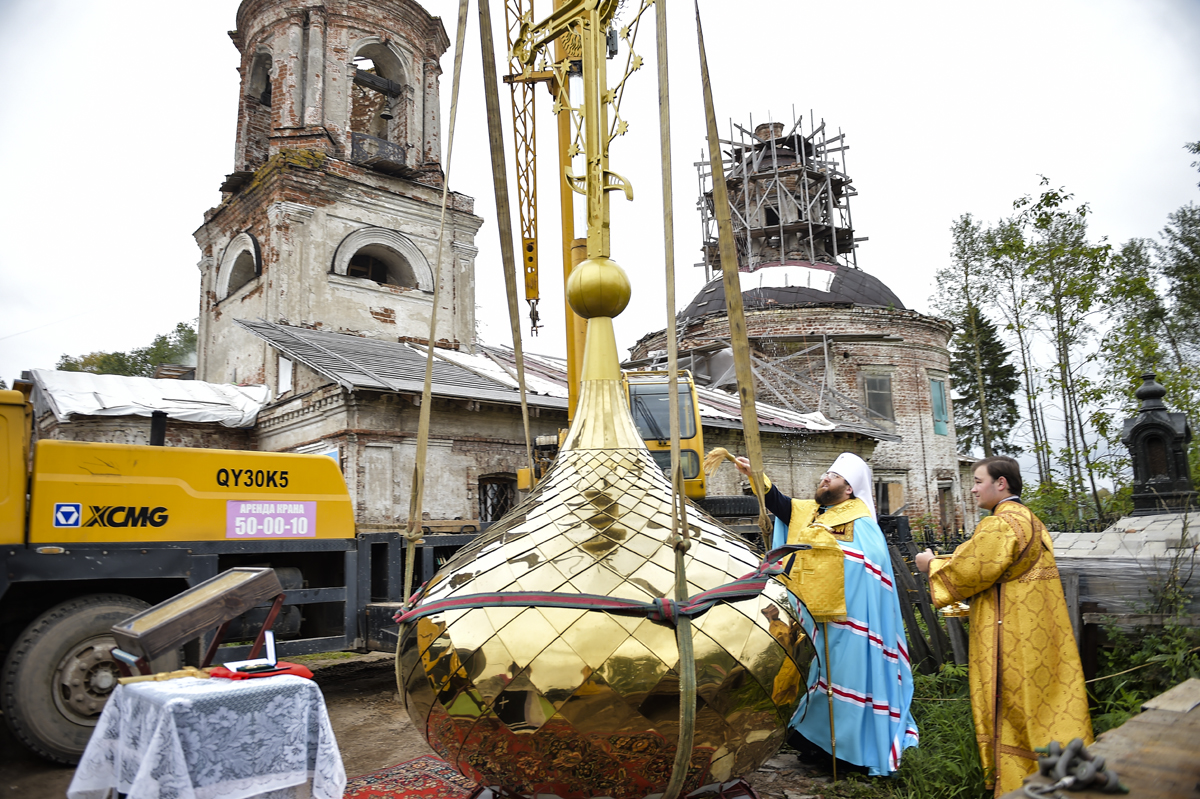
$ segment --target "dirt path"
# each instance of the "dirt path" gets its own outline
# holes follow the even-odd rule
[[[327,709],[348,777],[357,776],[432,752],[423,737],[415,731],[397,694],[392,656],[385,652],[353,656],[338,654],[325,659],[305,659],[324,695]],[[62,799],[74,773],[73,767],[50,764],[31,754],[14,740],[5,724],[0,723],[0,797],[16,799]],[[748,779],[762,799],[805,799],[829,795],[830,787],[820,771],[804,767],[791,752],[783,752]]]
[[[327,659],[306,660],[323,692],[327,709],[348,776],[356,776],[431,752],[428,745],[414,729],[397,694],[392,655],[385,653],[348,657],[341,655]],[[16,799],[62,799],[74,773],[74,767],[50,764],[29,752],[13,738],[6,724],[0,722],[0,797]]]

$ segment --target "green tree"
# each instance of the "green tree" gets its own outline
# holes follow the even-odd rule
[[[196,351],[197,335],[194,325],[190,323],[179,323],[170,333],[157,335],[150,345],[125,352],[94,352],[76,357],[62,355],[57,364],[58,370],[147,377],[152,376],[157,366],[164,363],[181,363],[189,360]]]
[[[984,389],[984,364],[979,344],[978,307],[976,296],[986,282],[982,226],[966,213],[951,226],[953,243],[950,264],[936,274],[938,292],[933,299],[934,306],[955,325],[958,332],[954,340],[960,346],[955,355],[959,369],[953,376],[955,388],[964,396],[974,398],[958,406],[959,414],[972,429],[967,439],[979,439],[986,457],[992,456],[991,409],[987,406],[990,397]],[[955,420],[961,447],[963,440],[962,429]],[[964,451],[971,451],[968,445]]]
[[[1117,498],[1128,496],[1129,456],[1120,441],[1122,421],[1136,413],[1139,404],[1134,394],[1147,370],[1154,373],[1167,390],[1167,402],[1172,409],[1184,412],[1194,422],[1200,418],[1200,208],[1193,202],[1168,215],[1168,222],[1157,241],[1131,239],[1113,256],[1111,280],[1106,290],[1111,325],[1102,343],[1107,406],[1093,417],[1098,430],[1108,439],[1112,453],[1105,466],[1118,486]],[[1189,456],[1194,480],[1200,478],[1200,446],[1194,443]],[[1200,141],[1184,145],[1191,152],[1200,156]],[[1199,160],[1191,165],[1200,168]]]
[[[1001,338],[995,324],[984,315],[976,305],[966,308],[963,321],[951,342],[951,379],[960,397],[955,404],[955,423],[960,451],[970,453],[977,447],[982,448],[985,457],[1019,454],[1022,449],[1009,440],[1012,429],[1020,419],[1016,398],[1021,386],[1015,365],[1010,362],[1011,352]]]
[[[1161,241],[1155,244],[1154,248],[1167,284],[1167,289],[1177,330],[1184,334],[1184,341],[1190,349],[1200,350],[1200,333],[1196,330],[1200,321],[1200,206],[1191,203],[1168,215],[1168,223],[1161,233]]]
[[[1086,217],[1091,211],[1086,203],[1070,208],[1073,195],[1060,188],[1050,188],[1048,178],[1042,177],[1043,190],[1037,199],[1027,196],[1014,203],[1020,223],[1027,232],[1032,256],[1026,267],[1026,278],[1032,282],[1032,308],[1036,314],[1035,321],[1046,331],[1056,359],[1046,374],[1052,391],[1060,400],[1064,434],[1058,457],[1066,469],[1067,488],[1078,508],[1083,513],[1085,477],[1098,516],[1103,515],[1096,486],[1096,442],[1089,439],[1088,410],[1103,397],[1102,389],[1091,376],[1089,366],[1099,354],[1092,346],[1095,330],[1092,321],[1103,309],[1103,291],[1108,279],[1110,246],[1102,239],[1097,243],[1089,242]]]
[[[1019,361],[1025,408],[1029,425],[1032,449],[1036,459],[1039,483],[1051,480],[1052,470],[1049,441],[1042,404],[1042,388],[1034,354],[1033,295],[1035,279],[1030,277],[1030,264],[1033,258],[1032,244],[1027,238],[1025,229],[1018,218],[1010,218],[990,227],[985,233],[985,243],[994,289],[988,296],[989,304],[1002,316],[1005,331],[1013,337]]]

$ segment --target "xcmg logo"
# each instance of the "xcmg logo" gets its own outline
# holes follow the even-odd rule
[[[91,527],[95,526],[115,528],[134,527],[162,527],[168,520],[168,510],[162,507],[106,506],[88,506],[92,516],[84,523],[83,527]]]

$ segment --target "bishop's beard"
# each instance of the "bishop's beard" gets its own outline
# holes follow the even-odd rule
[[[839,496],[831,489],[822,489],[818,487],[815,493],[814,498],[818,505],[823,506],[832,506],[840,503]]]

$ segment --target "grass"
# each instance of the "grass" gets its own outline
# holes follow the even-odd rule
[[[341,660],[358,657],[361,653],[354,651],[330,651],[332,652],[317,653],[305,655],[288,656],[286,659],[290,662],[299,663],[306,663],[316,661]]]
[[[1119,726],[1139,712],[1143,703],[1190,678],[1200,676],[1200,630],[1168,622],[1159,628],[1126,630],[1111,625],[1105,629],[1109,647],[1101,650],[1099,672],[1109,677],[1102,677],[1088,686],[1089,698],[1096,709],[1093,713],[1094,731],[1096,735]]]
[[[968,667],[948,665],[932,675],[914,674],[914,698],[912,710],[920,735],[920,745],[905,751],[897,777],[889,781],[889,793],[878,795],[904,799],[935,797],[942,799],[983,799],[993,793],[984,787],[984,776],[976,742],[967,685]]]
[[[900,769],[893,778],[870,778],[854,774],[822,787],[817,795],[826,799],[985,799],[993,794],[984,785],[984,778],[976,742],[967,685],[967,667],[948,665],[933,675],[915,674],[913,712],[920,734],[920,746],[907,749],[903,755]]]

